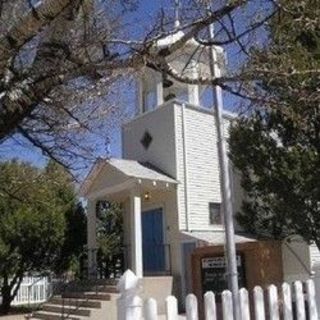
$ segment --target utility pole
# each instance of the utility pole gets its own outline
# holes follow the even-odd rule
[[[222,202],[223,207],[226,242],[227,264],[227,272],[229,289],[231,290],[233,298],[233,313],[236,320],[240,319],[240,307],[239,294],[238,281],[237,262],[235,241],[234,230],[233,213],[231,193],[229,170],[226,147],[226,143],[224,135],[223,112],[223,99],[221,86],[213,86],[213,98],[218,142],[217,142],[219,159]],[[212,78],[219,78],[221,75],[221,71],[218,64],[217,53],[212,45],[210,54],[210,69]],[[212,23],[209,27],[210,40],[214,40],[214,27]]]

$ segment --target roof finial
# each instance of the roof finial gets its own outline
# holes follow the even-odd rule
[[[106,137],[105,144],[105,155],[107,159],[110,159],[111,155],[111,142],[109,137]]]
[[[176,29],[180,27],[179,13],[180,1],[181,0],[175,0],[175,27]]]

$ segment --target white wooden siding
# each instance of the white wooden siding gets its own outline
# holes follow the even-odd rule
[[[125,182],[128,178],[124,175],[115,169],[110,166],[105,166],[101,171],[98,176],[95,180],[94,183],[88,191],[88,193],[92,193],[103,190],[105,188],[114,186],[117,183],[121,183]]]
[[[316,296],[317,305],[320,307],[320,252],[317,246],[314,243],[309,246],[312,269],[313,273],[314,271],[313,279],[315,284]]]
[[[123,158],[141,161],[148,161],[179,181],[177,188],[177,202],[180,230],[187,230],[186,212],[185,167],[183,133],[185,130],[185,142],[187,158],[187,194],[189,206],[189,230],[213,230],[218,227],[209,224],[209,202],[221,202],[220,180],[215,119],[212,111],[201,109],[187,104],[184,110],[185,126],[183,131],[182,110],[182,104],[177,102],[171,102],[140,116],[123,126]],[[142,145],[140,141],[147,130],[153,139],[150,147],[146,150]],[[224,121],[225,132],[227,136],[230,120],[228,116]]]
[[[123,158],[145,162],[149,162],[163,171],[167,174],[176,179],[175,152],[174,127],[174,120],[173,109],[171,105],[167,105],[142,115],[124,125],[122,130],[123,152]],[[148,149],[144,148],[140,141],[147,130],[152,137],[152,141]]]
[[[313,271],[315,269],[319,270],[320,268],[320,252],[318,248],[314,242],[313,244],[311,244],[309,248],[310,248],[311,263]]]
[[[177,197],[179,216],[179,229],[186,229],[186,209],[185,186],[184,169],[185,163],[183,155],[183,138],[182,121],[182,117],[181,106],[177,105],[174,105],[175,125],[175,140],[176,146],[175,144],[176,162],[176,172],[177,176],[176,178],[179,182],[177,189]]]
[[[209,224],[209,202],[221,202],[219,163],[217,145],[217,139],[214,114],[197,109],[191,106],[186,105],[184,114],[185,120],[185,130],[186,148],[188,163],[187,169],[188,181],[189,221],[189,230],[212,230],[218,227]],[[183,152],[182,115],[181,110],[182,106],[176,104],[176,146],[177,158],[178,162],[177,169],[177,178],[181,183],[178,189],[178,193],[180,212],[180,225],[181,229],[185,229],[184,190],[184,183],[185,179],[183,170],[184,166]],[[229,120],[226,118],[224,124],[226,135],[228,131]]]
[[[189,181],[188,181],[190,209],[189,215],[190,217],[190,229],[200,230],[209,228],[209,211],[208,206],[209,202],[221,202],[220,182],[219,173],[216,132],[215,128],[214,117],[211,115],[187,108],[185,113],[186,119],[186,134],[185,138],[187,143],[187,152],[189,161],[188,168]]]

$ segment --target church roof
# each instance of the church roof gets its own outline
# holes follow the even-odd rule
[[[205,243],[208,245],[224,245],[225,243],[225,232],[223,231],[199,231],[195,232],[182,232],[183,236],[184,235]],[[237,244],[240,243],[253,242],[257,241],[257,240],[248,236],[237,234],[235,234],[235,241]]]
[[[175,43],[181,39],[185,34],[183,31],[178,31],[159,39],[156,44],[156,47],[160,49],[165,48]],[[192,38],[186,42],[189,44],[196,46],[200,46],[199,45],[194,38]]]
[[[122,174],[129,178],[134,178],[138,179],[156,181],[168,183],[177,184],[178,182],[164,173],[156,167],[148,163],[141,163],[137,161],[124,159],[114,158],[107,159],[99,158],[93,166],[91,170],[83,182],[80,188],[80,195],[85,196],[94,182],[101,173],[103,168],[110,166],[118,171]]]
[[[163,48],[168,46],[176,42],[181,39],[184,35],[185,34],[181,31],[180,31],[173,33],[163,38],[161,38],[156,42],[156,46],[159,48]]]
[[[203,63],[209,64],[209,56],[210,50],[214,49],[217,55],[217,62],[221,69],[223,75],[226,71],[226,63],[227,65],[226,56],[224,50],[221,46],[211,46],[206,47],[197,42],[195,38],[190,38],[186,43],[183,49],[183,52],[188,54],[188,55],[192,56],[200,61],[200,60],[204,59]],[[179,30],[164,37],[156,41],[155,48],[157,50],[159,50],[167,48],[182,39],[185,34],[183,31]],[[204,48],[198,51],[197,48]],[[203,53],[206,52],[206,54]]]
[[[133,177],[134,178],[151,180],[156,181],[161,181],[171,183],[177,183],[177,181],[165,174],[158,168],[148,163],[141,163],[137,161],[124,159],[111,158],[111,159],[107,161],[110,165],[121,171],[121,172],[129,177]]]

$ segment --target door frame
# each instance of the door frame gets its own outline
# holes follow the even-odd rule
[[[164,248],[164,255],[165,269],[164,271],[160,273],[167,274],[169,270],[169,272],[171,272],[170,267],[170,261],[171,257],[170,246],[167,241],[167,231],[166,233],[167,227],[166,223],[165,210],[165,205],[162,203],[151,203],[149,204],[144,204],[141,211],[141,219],[143,214],[147,214],[149,210],[150,211],[161,209],[162,213],[162,232]]]
[[[180,242],[181,258],[181,287],[182,295],[185,296],[187,295],[187,287],[185,275],[186,275],[186,266],[184,263],[185,258],[186,258],[184,254],[184,245],[187,244],[194,244],[194,251],[198,246],[198,242],[195,240],[190,240],[183,240]],[[191,288],[192,286],[193,281],[192,276],[192,269],[191,271],[191,280],[190,278],[191,284]],[[183,306],[185,307],[185,301],[182,302]],[[192,263],[190,260],[190,267],[192,268]]]
[[[149,211],[160,209],[162,210],[162,222],[163,226],[162,230],[163,234],[163,238],[164,244],[167,244],[167,232],[166,216],[165,211],[166,213],[165,203],[160,202],[158,203],[144,203],[141,210],[141,215]]]

